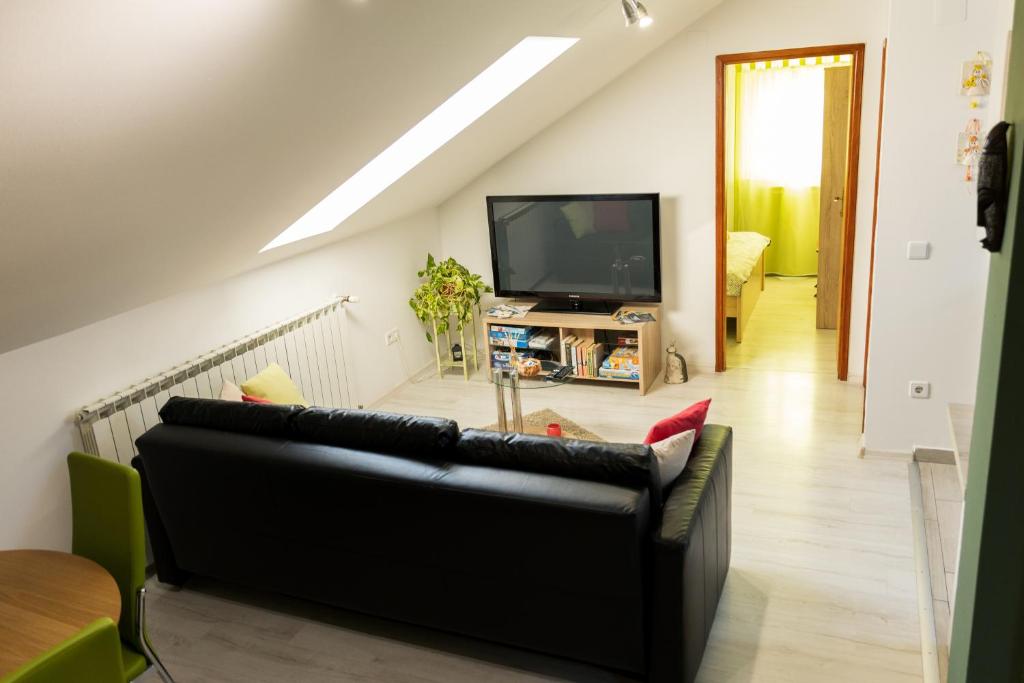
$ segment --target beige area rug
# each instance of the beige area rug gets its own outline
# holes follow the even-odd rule
[[[606,440],[574,422],[549,409],[544,409],[523,415],[523,425],[525,434],[546,435],[548,424],[556,422],[560,424],[563,438],[602,442]],[[498,431],[498,425],[495,423],[482,428],[491,431]]]

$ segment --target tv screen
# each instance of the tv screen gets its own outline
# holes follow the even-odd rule
[[[497,296],[523,296],[618,301],[661,301],[658,194],[497,196],[487,198],[495,288]]]

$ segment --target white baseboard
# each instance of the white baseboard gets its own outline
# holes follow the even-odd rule
[[[871,449],[867,449],[861,446],[860,457],[864,459],[879,460],[894,462],[901,462],[910,463],[914,461],[913,454],[908,452],[898,451],[890,451]]]

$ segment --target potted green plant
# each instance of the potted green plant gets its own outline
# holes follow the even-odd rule
[[[450,336],[451,322],[453,318],[464,349],[465,344],[463,331],[467,323],[471,325],[473,342],[472,357],[476,364],[476,338],[474,322],[474,310],[479,311],[482,294],[493,292],[492,288],[484,282],[481,275],[472,273],[464,266],[451,257],[438,261],[428,252],[425,268],[417,272],[417,276],[426,280],[417,287],[409,301],[410,306],[420,321],[427,325],[426,336],[427,340],[434,343],[439,375],[443,371],[438,339],[438,334],[444,334],[451,350]],[[464,353],[463,360],[460,364],[468,378],[468,357]],[[448,365],[457,365],[449,360]]]

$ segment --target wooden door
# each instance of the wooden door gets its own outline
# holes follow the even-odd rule
[[[820,192],[820,209],[816,323],[818,329],[838,329],[841,269],[841,253],[845,204],[845,194],[849,125],[851,67],[830,67],[825,69],[825,87],[822,170]]]

